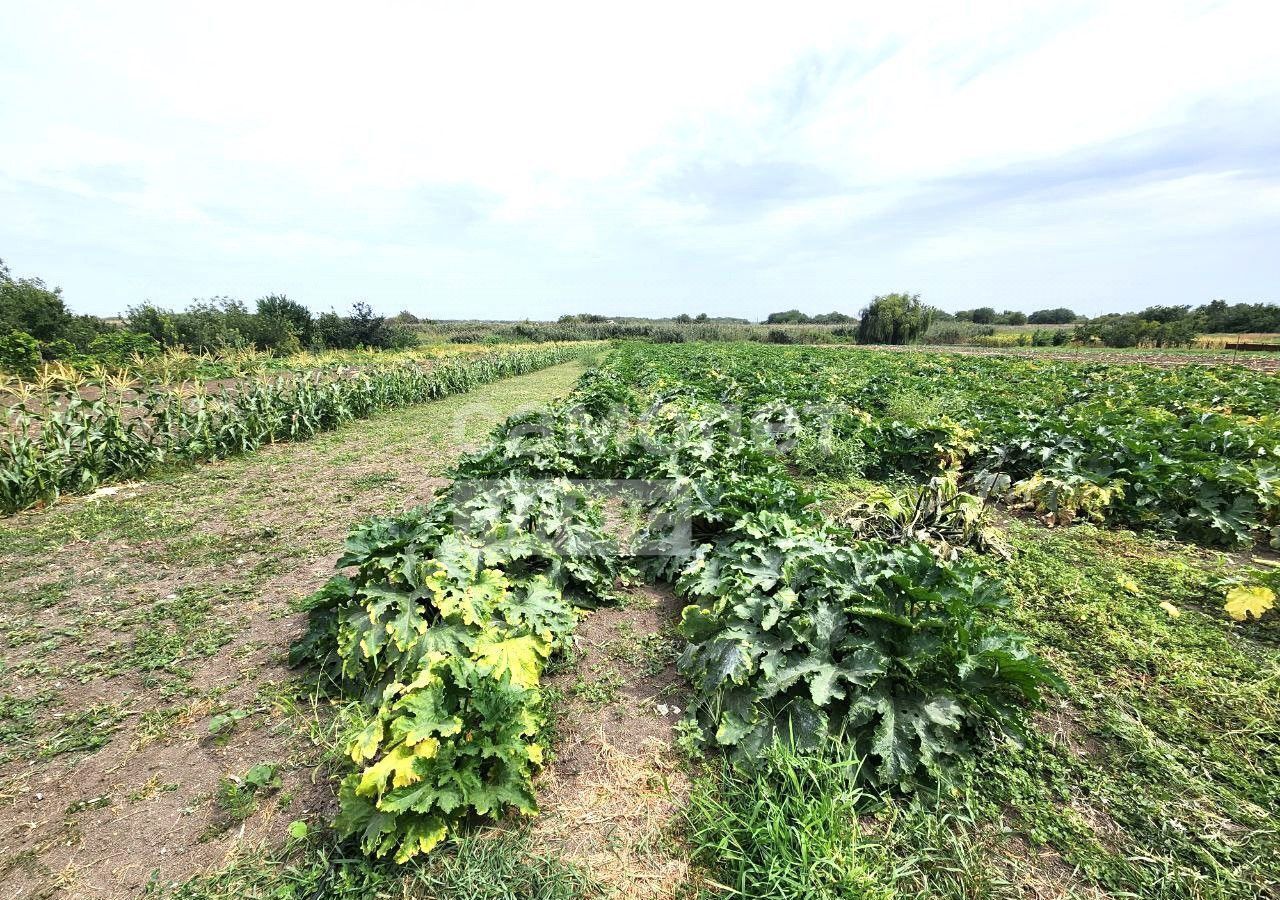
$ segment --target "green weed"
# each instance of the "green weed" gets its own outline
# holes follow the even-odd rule
[[[330,835],[312,836],[312,830],[296,829],[302,836],[278,852],[252,851],[239,856],[222,869],[168,889],[154,878],[144,894],[174,900],[222,900],[229,897],[281,900],[320,898],[327,900],[370,900],[384,897],[405,900],[577,900],[604,896],[586,874],[558,860],[530,851],[527,834],[521,831],[491,831],[468,834],[430,857],[401,864],[355,856],[334,845]]]
[[[622,676],[614,671],[596,673],[590,681],[579,675],[571,689],[573,696],[590,704],[602,706],[609,705],[618,702],[620,689],[623,683]]]
[[[114,705],[103,703],[82,711],[57,717],[58,728],[51,740],[40,748],[39,756],[44,759],[71,752],[96,750],[108,744],[126,712]]]

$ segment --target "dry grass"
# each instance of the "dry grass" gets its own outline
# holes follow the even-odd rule
[[[583,752],[576,757],[589,765],[578,778],[564,780],[552,772],[539,784],[544,812],[533,828],[534,845],[579,866],[621,898],[661,898],[677,896],[688,878],[688,862],[672,831],[672,822],[688,796],[688,779],[668,744],[649,736],[638,749],[628,752],[611,744],[601,728],[594,735],[576,740]]]

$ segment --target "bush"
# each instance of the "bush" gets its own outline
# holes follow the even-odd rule
[[[16,330],[0,336],[0,369],[17,375],[31,376],[42,362],[39,342],[29,334]]]
[[[307,307],[282,295],[273,294],[259,299],[256,304],[256,314],[259,321],[259,332],[254,341],[263,349],[279,349],[282,345],[305,346],[312,344],[314,324],[312,314]]]
[[[951,321],[933,322],[923,337],[923,342],[932,345],[957,345],[971,343],[977,338],[992,336],[995,332],[994,326],[982,326],[959,320]]]
[[[145,357],[159,355],[162,346],[149,335],[124,329],[113,330],[95,336],[88,346],[88,355],[109,364],[122,364],[134,356]]]
[[[462,331],[454,334],[449,337],[450,343],[463,344],[472,344],[481,343],[489,336],[485,333],[480,331]]]

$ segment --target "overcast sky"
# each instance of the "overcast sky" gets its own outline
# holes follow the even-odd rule
[[[286,294],[320,310],[367,298],[378,310],[447,318],[553,318],[561,313],[761,315],[784,308],[855,312],[875,294],[908,290],[945,309],[1070,306],[1086,314],[1216,298],[1280,301],[1280,9],[1274,2],[1046,3],[588,3],[177,3],[0,1],[0,255],[14,272],[60,285],[75,310],[109,315],[145,299],[180,307],[194,297]]]

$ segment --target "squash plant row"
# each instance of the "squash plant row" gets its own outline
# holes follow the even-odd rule
[[[56,499],[60,494],[87,492],[110,480],[137,476],[167,462],[222,458],[252,451],[265,443],[302,439],[376,412],[448,396],[502,378],[528,373],[581,355],[583,346],[541,345],[533,348],[503,349],[465,357],[448,358],[426,365],[410,360],[356,370],[331,369],[291,372],[274,377],[243,380],[215,390],[164,383],[102,381],[89,388],[77,384],[37,399],[17,394],[6,408],[6,431],[0,449],[0,511],[11,512]]]
[[[825,519],[788,471],[792,416],[770,406],[728,408],[711,398],[715,375],[692,368],[684,375],[657,346],[632,346],[614,353],[604,367],[583,377],[571,398],[545,413],[515,417],[496,430],[488,447],[460,462],[453,487],[430,507],[357,527],[338,566],[355,572],[337,577],[313,599],[309,630],[291,654],[295,663],[317,662],[343,695],[364,699],[369,721],[347,748],[356,769],[341,782],[338,828],[370,853],[403,859],[428,851],[470,816],[535,811],[533,778],[542,757],[540,674],[585,609],[606,601],[622,567],[591,484],[636,479],[662,488],[642,495],[645,525],[626,569],[669,584],[688,602],[679,628],[688,642],[678,664],[693,688],[692,722],[708,746],[748,759],[779,737],[806,746],[845,741],[866,759],[861,776],[886,791],[935,782],[994,738],[1020,732],[1025,712],[1057,679],[1020,639],[999,626],[991,612],[1009,601],[1003,590],[969,562],[948,560],[916,541],[868,541]],[[687,524],[687,542],[669,529],[673,521]]]
[[[1208,545],[1245,545],[1260,539],[1280,548],[1280,377],[1229,367],[1186,366],[1172,369],[923,353],[892,354],[846,349],[708,345],[668,345],[657,347],[624,346],[613,363],[625,378],[652,392],[686,390],[707,401],[753,409],[771,408],[792,432],[794,461],[804,475],[929,476],[955,467],[990,484],[996,475],[1009,479],[1012,500],[1028,503],[1057,523],[1085,517],[1156,530]]]

